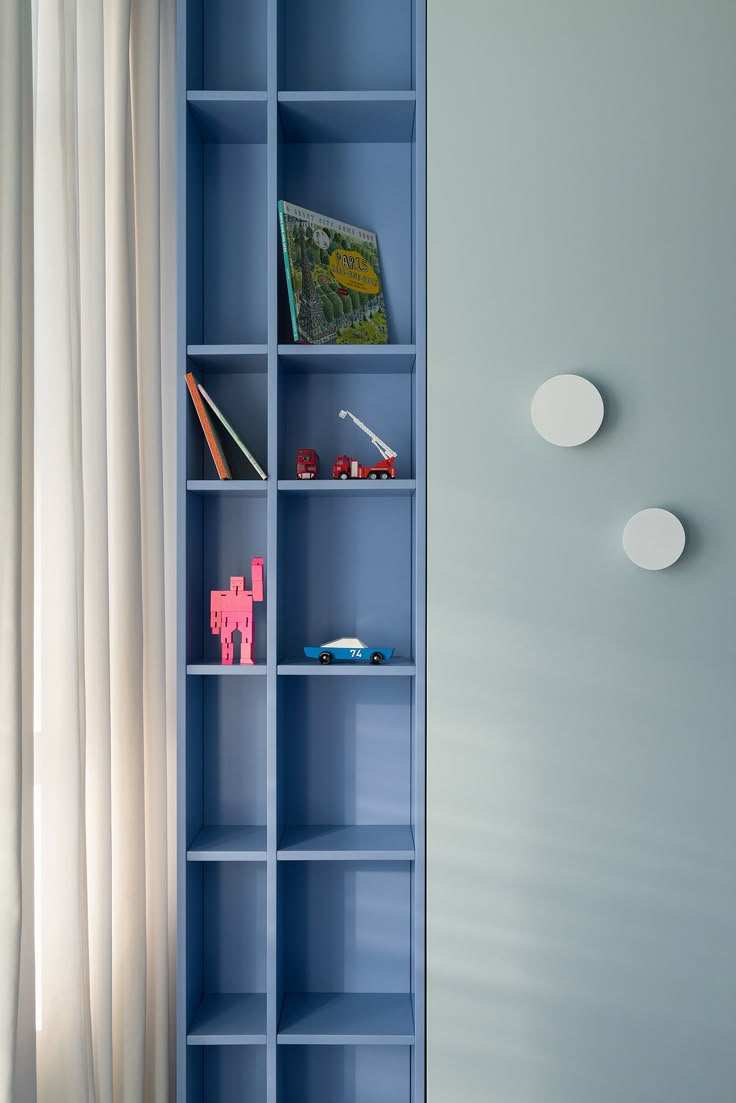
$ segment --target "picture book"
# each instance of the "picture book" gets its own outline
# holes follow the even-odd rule
[[[267,474],[254,457],[250,451],[237,434],[224,415],[201,384],[198,384],[199,391],[219,420],[246,457],[262,480],[267,479]]]
[[[283,201],[279,201],[278,206],[285,270],[293,332],[295,342],[315,344],[383,344],[388,342],[388,328],[376,234]]]
[[[199,392],[197,382],[192,372],[185,374],[185,380],[220,479],[225,480],[232,478],[230,468],[224,454],[216,426],[213,424],[206,406]]]

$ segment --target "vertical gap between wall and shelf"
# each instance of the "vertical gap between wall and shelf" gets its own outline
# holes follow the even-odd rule
[[[267,940],[268,944],[267,987],[266,1103],[278,1103],[278,1067],[276,1042],[278,1022],[278,870],[276,861],[278,836],[278,686],[277,682],[278,540],[278,371],[277,348],[276,256],[274,236],[274,219],[271,214],[276,208],[278,170],[277,155],[278,0],[267,0],[266,26],[267,126],[266,244],[268,373],[267,378],[268,456],[268,499],[267,534],[269,565],[268,629],[268,687],[267,732],[268,754],[267,785],[268,820],[267,857]]]
[[[186,721],[184,668],[186,635],[183,620],[186,599],[184,550],[186,534],[185,511],[185,413],[183,389],[177,370],[176,416],[177,516],[176,523],[177,555],[176,578],[177,623],[176,648],[176,701],[177,713],[176,728],[177,798],[176,821],[177,832],[176,859],[177,884],[176,891],[177,910],[176,925],[176,1033],[175,1060],[178,1103],[186,1103],[186,1058],[187,975],[186,948],[187,941],[185,832],[186,828],[186,766],[185,757]],[[176,221],[178,279],[176,293],[177,311],[176,334],[177,368],[185,364],[186,334],[186,271],[185,256],[186,204],[186,9],[182,0],[177,7],[176,24],[177,143],[176,148],[177,182],[176,187],[177,206]]]
[[[418,791],[415,795],[415,873],[414,972],[416,1048],[412,1089],[415,1103],[420,1103],[426,1096],[426,726],[426,541],[427,447],[426,406],[427,402],[426,255],[427,246],[426,211],[426,5],[418,0],[413,9],[414,28],[412,36],[416,90],[414,180],[414,271],[417,282],[415,296],[415,340],[417,348],[416,407],[415,442],[416,446],[417,480],[415,536],[417,541],[414,559],[418,574],[415,591],[420,614],[416,619],[417,634],[416,645],[417,675],[414,690],[416,697],[414,713],[416,728],[415,749],[419,758],[415,772]]]

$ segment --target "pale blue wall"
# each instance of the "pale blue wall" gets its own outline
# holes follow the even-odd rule
[[[734,1103],[736,1089],[736,445],[736,3],[720,0],[429,0],[429,1022],[429,1101],[442,1103]],[[609,411],[600,437],[580,449],[555,449],[535,435],[528,416],[532,393],[546,377],[566,370],[583,373],[600,385]],[[687,525],[688,545],[682,562],[661,574],[640,571],[621,552],[621,531],[631,513],[654,505],[673,508]]]

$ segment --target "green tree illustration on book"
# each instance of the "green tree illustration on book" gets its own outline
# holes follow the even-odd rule
[[[294,340],[301,343],[376,344],[388,342],[388,328],[380,269],[377,238],[375,234],[292,204],[279,200],[279,218]]]

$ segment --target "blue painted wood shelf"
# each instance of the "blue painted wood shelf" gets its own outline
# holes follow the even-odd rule
[[[263,143],[266,139],[267,93],[254,92],[194,91],[187,94],[187,102],[202,142],[210,144]]]
[[[279,361],[282,371],[289,373],[351,374],[410,374],[414,372],[416,360],[416,347],[412,345],[351,346],[329,345],[282,345],[277,346]]]
[[[413,861],[415,857],[414,837],[410,826],[392,825],[350,825],[346,826],[319,826],[285,827],[280,840],[277,855],[278,860],[303,861]]]
[[[277,668],[278,675],[290,675],[328,677],[374,677],[372,678],[414,676],[416,672],[416,664],[410,658],[394,657],[389,661],[375,667],[369,663],[352,663],[334,662],[325,666],[314,659],[286,658],[279,661]]]
[[[194,366],[202,371],[225,372],[229,371],[238,372],[266,373],[268,364],[268,350],[266,345],[237,345],[231,344],[213,345],[188,345],[187,356]]]
[[[188,491],[198,494],[221,495],[232,497],[265,497],[267,493],[266,481],[258,479],[249,480],[189,479],[186,485]]]
[[[187,850],[187,860],[192,861],[265,861],[267,853],[267,834],[265,826],[247,826],[224,825],[220,826],[203,826]]]
[[[285,997],[279,1023],[277,1040],[279,1044],[307,1045],[413,1045],[415,1036],[411,996],[403,994],[363,993],[322,993],[294,994],[289,993]]]
[[[370,496],[397,497],[405,497],[413,495],[416,489],[416,481],[411,479],[375,480],[333,480],[329,479],[295,480],[279,480],[278,485],[279,492],[305,494],[315,497],[366,497]]]
[[[176,418],[178,447],[177,686],[177,1103],[364,1103],[368,1100],[417,1103],[425,1097],[425,713],[426,405],[425,0],[177,0],[178,257]],[[276,206],[279,198],[377,232],[391,344],[379,346],[293,343]],[[265,600],[253,609],[256,665],[239,665],[221,665],[220,640],[209,630],[209,592],[244,574],[249,588],[254,556],[264,556]],[[187,370],[195,374],[269,474],[263,481],[221,432],[233,479],[220,481],[183,380]],[[365,464],[377,453],[354,424],[337,416],[348,408],[396,450],[396,480],[332,480],[334,457],[349,454]],[[381,665],[307,662],[303,647],[350,635],[395,649],[395,658]],[[320,478],[296,480],[296,454],[308,446],[320,454]]]
[[[197,1008],[186,1039],[188,1045],[241,1045],[266,1043],[266,994],[228,994],[204,995]]]
[[[414,130],[416,97],[414,92],[278,92],[280,119],[286,142],[345,143],[368,142],[374,143],[411,142]]]
[[[254,665],[243,665],[236,663],[229,665],[213,662],[188,663],[185,672],[189,675],[225,677],[266,676],[267,668],[262,662]]]

